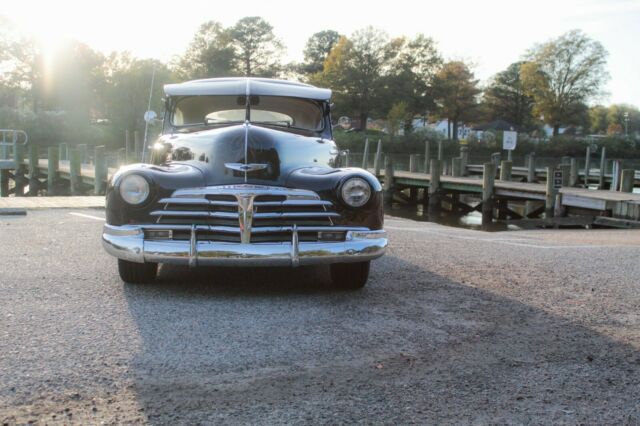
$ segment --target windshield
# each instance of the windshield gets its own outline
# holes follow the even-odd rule
[[[319,131],[323,129],[323,111],[322,106],[319,102],[307,99],[275,96],[250,96],[249,120],[253,123],[314,131]],[[170,122],[175,126],[221,125],[244,122],[246,117],[246,96],[187,96],[179,99],[175,104]]]

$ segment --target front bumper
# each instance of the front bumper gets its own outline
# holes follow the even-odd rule
[[[160,240],[145,239],[144,230],[150,226],[138,225],[128,225],[116,226],[105,224],[102,239],[104,247],[108,253],[120,259],[141,263],[146,262],[176,264],[194,266],[202,265],[225,266],[290,266],[355,262],[368,261],[384,255],[387,244],[386,232],[382,230],[373,231],[356,228],[347,231],[345,241],[335,242],[299,242],[296,228],[292,228],[292,238],[290,242],[261,243],[248,244],[197,240],[197,227],[192,227],[190,240]]]

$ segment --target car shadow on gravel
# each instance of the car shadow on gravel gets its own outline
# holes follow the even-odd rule
[[[131,366],[142,420],[156,424],[241,423],[442,423],[576,423],[637,424],[640,420],[637,396],[640,392],[640,354],[632,347],[565,319],[502,296],[447,279],[389,254],[373,264],[370,282],[362,291],[342,292],[331,289],[327,268],[272,269],[252,268],[237,269],[209,268],[197,270],[164,266],[157,283],[142,286],[124,285],[124,294],[144,345]]]

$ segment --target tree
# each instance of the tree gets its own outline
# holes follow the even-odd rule
[[[600,105],[596,105],[596,106],[589,108],[588,114],[589,118],[590,128],[590,132],[596,134],[606,134],[608,127],[608,114],[609,110],[607,107]]]
[[[610,127],[614,127],[622,130],[618,133],[625,134],[632,134],[639,130],[640,130],[640,110],[633,106],[625,104],[615,104],[608,107],[607,120]]]
[[[466,64],[460,61],[452,61],[444,64],[441,69],[434,78],[434,84],[433,88],[437,106],[440,116],[447,119],[452,124],[453,140],[458,141],[458,126],[460,122],[472,119],[478,105],[476,98],[480,91],[478,88],[478,80],[474,78],[474,75]]]
[[[394,47],[385,33],[370,27],[354,32],[350,39],[343,37],[337,42],[325,61],[324,70],[318,81],[331,87],[336,93],[336,101],[346,111],[351,111],[357,114],[362,129],[366,129],[366,123],[371,113],[381,111],[382,90],[385,79],[390,69],[390,59],[394,54]]]
[[[391,70],[387,79],[385,98],[392,103],[404,102],[407,106],[409,112],[412,116],[417,115],[426,116],[427,112],[435,107],[432,93],[433,78],[442,64],[442,59],[433,40],[419,33],[414,39],[409,40],[402,38],[394,40],[396,52],[392,61]],[[410,128],[411,120],[405,120],[406,131]]]
[[[517,62],[512,64],[505,70],[495,75],[484,93],[483,99],[489,120],[495,120],[499,119],[507,121],[521,129],[530,128],[532,124],[533,99],[525,91],[520,75],[520,70],[523,62]]]
[[[388,131],[390,135],[392,140],[398,133],[402,125],[411,119],[412,115],[409,110],[407,103],[403,101],[393,104],[387,115]]]
[[[239,74],[246,76],[274,77],[279,73],[281,68],[280,59],[284,47],[274,34],[273,28],[267,21],[260,17],[246,17],[239,20],[230,30],[236,54],[235,59],[235,71]]]
[[[609,78],[605,68],[607,52],[599,42],[591,39],[579,30],[573,30],[555,39],[534,47],[526,55],[527,62],[521,66],[521,77],[526,91],[535,101],[534,111],[536,115],[544,116],[544,120],[553,126],[553,134],[558,136],[560,125],[574,124],[584,110],[583,105],[589,100],[599,94],[603,84]]]
[[[314,34],[307,40],[304,52],[304,62],[300,67],[300,71],[304,74],[315,74],[324,70],[324,63],[329,54],[340,38],[341,36],[337,31],[331,30],[324,30]]]
[[[236,58],[236,53],[235,48],[232,43],[232,38],[231,31],[223,27],[220,23],[213,21],[208,21],[201,25],[194,36],[185,53],[178,61],[175,65],[176,72],[181,79],[194,79],[212,77],[230,76],[235,73],[234,66],[234,62]]]

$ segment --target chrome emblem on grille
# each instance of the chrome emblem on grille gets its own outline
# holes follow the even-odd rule
[[[256,163],[242,164],[244,163],[225,163],[225,167],[232,170],[243,172],[251,172],[268,168],[268,164]]]
[[[245,244],[249,244],[251,239],[251,230],[253,218],[253,206],[254,194],[237,194],[236,197],[238,201],[238,210],[240,234],[241,238],[241,243]]]

